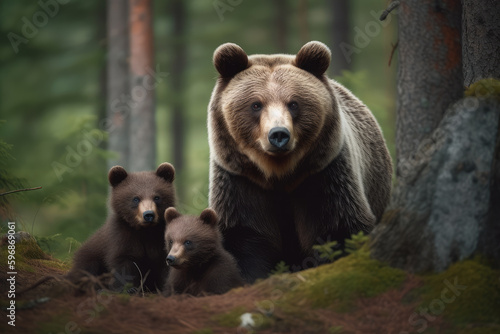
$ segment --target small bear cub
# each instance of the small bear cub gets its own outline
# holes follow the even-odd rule
[[[218,219],[217,214],[211,209],[204,209],[199,217],[180,214],[175,208],[171,207],[165,211],[166,230],[165,237],[167,256],[166,261],[170,268],[163,292],[165,296],[184,293],[196,296],[207,294],[222,294],[235,287],[243,286],[243,282],[235,260],[222,246],[222,237],[217,225]]]
[[[108,288],[115,290],[121,290],[126,286],[131,284],[136,288],[141,285],[141,278],[145,290],[154,292],[162,288],[165,281],[167,272],[164,233],[165,228],[164,213],[167,208],[175,205],[175,190],[173,184],[175,171],[173,166],[168,163],[161,163],[156,171],[128,173],[122,166],[116,166],[110,169],[108,176],[109,182],[112,187],[110,197],[110,212],[105,224],[89,238],[75,254],[72,270],[65,276],[72,281],[77,282],[82,278],[89,274],[96,276],[114,271],[115,275],[114,284]]]

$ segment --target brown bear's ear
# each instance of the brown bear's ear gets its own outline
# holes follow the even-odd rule
[[[201,212],[200,217],[200,218],[203,222],[204,223],[213,226],[215,226],[218,220],[218,217],[215,211],[209,208],[206,209]]]
[[[160,164],[156,171],[156,175],[163,178],[167,181],[171,183],[173,182],[175,174],[175,170],[173,166],[169,163],[164,163]]]
[[[231,78],[240,72],[248,67],[248,57],[244,50],[239,46],[233,43],[226,43],[221,45],[215,50],[213,58],[213,62],[215,67],[220,74],[224,78]]]
[[[119,166],[115,166],[110,169],[110,170],[108,174],[108,180],[112,187],[116,186],[124,180],[128,175],[126,171],[123,167]]]
[[[166,222],[169,223],[174,219],[181,216],[181,215],[174,207],[170,207],[165,210],[164,217]]]
[[[304,45],[299,51],[296,56],[295,61],[295,65],[300,68],[318,77],[322,76],[328,68],[331,60],[331,53],[328,47],[324,44],[320,42],[316,41],[311,41]]]

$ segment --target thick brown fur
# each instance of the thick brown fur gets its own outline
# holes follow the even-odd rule
[[[246,280],[250,282],[269,273],[279,261],[283,260],[297,270],[319,263],[311,246],[332,240],[342,242],[353,233],[370,230],[381,217],[390,196],[392,168],[391,160],[379,126],[368,108],[347,89],[325,75],[331,56],[329,49],[321,42],[309,42],[301,48],[297,55],[255,55],[248,57],[240,47],[229,43],[220,46],[214,53],[214,64],[220,75],[212,94],[208,112],[208,121],[210,152],[210,184],[209,205],[218,212],[226,249],[235,256]],[[290,133],[290,139],[283,151],[275,152],[267,137],[272,127],[286,127]]]
[[[175,205],[175,191],[173,185],[175,171],[172,165],[168,163],[162,163],[156,171],[146,172],[127,173],[124,168],[117,166],[110,169],[108,177],[112,187],[110,199],[110,212],[105,224],[89,238],[75,254],[72,270],[65,276],[75,282],[89,274],[96,276],[110,272],[114,272],[114,284],[110,288],[114,290],[121,290],[124,286],[131,285],[136,288],[143,287],[145,291],[157,292],[161,288],[166,276],[164,233],[165,228],[164,211],[169,207]]]
[[[221,234],[217,225],[218,219],[216,213],[210,209],[205,209],[199,217],[182,215],[173,208],[168,208],[165,213],[165,219],[167,223],[165,234],[166,249],[168,254],[167,261],[171,267],[163,292],[165,296],[184,293],[196,296],[207,294],[222,294],[235,287],[242,286],[243,282],[234,258],[223,248]]]

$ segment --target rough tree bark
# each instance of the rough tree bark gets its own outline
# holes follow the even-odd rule
[[[467,86],[481,79],[493,77],[494,78],[500,78],[500,8],[500,1],[496,0],[484,0],[480,1],[474,0],[462,0],[463,4],[463,52],[464,74],[464,84]]]
[[[463,94],[463,84],[461,54],[461,7],[459,1],[405,0],[399,5],[399,18],[398,22],[399,38],[398,50],[399,54],[398,93],[398,103],[396,133],[396,156],[397,160],[396,177],[402,177],[404,173],[403,167],[411,158],[420,143],[435,130],[442,118],[446,109],[453,102],[457,101]]]
[[[173,28],[173,41],[172,50],[174,50],[174,55],[171,70],[173,102],[173,120],[172,124],[173,144],[173,153],[174,151],[173,163],[176,169],[176,174],[182,175],[184,168],[184,156],[185,144],[184,137],[185,133],[184,108],[184,88],[185,90],[184,78],[186,66],[186,60],[187,56],[185,39],[185,26],[186,16],[185,3],[181,0],[174,0],[172,3],[172,11],[174,27]],[[181,198],[183,194],[181,193],[182,187],[179,187],[177,195]]]
[[[332,62],[330,68],[333,76],[340,76],[343,70],[348,70],[350,67],[350,63],[343,53],[339,46],[342,43],[348,43],[350,40],[350,27],[349,23],[350,13],[350,5],[348,0],[336,0],[329,2],[331,15],[331,29],[330,27],[331,34]]]
[[[107,100],[106,107],[108,135],[108,150],[112,151],[118,155],[117,157],[108,159],[108,169],[115,165],[120,165],[128,169],[129,155],[129,143],[128,139],[129,131],[129,111],[123,102],[123,97],[129,94],[129,66],[128,62],[129,50],[129,40],[128,21],[124,18],[128,17],[128,0],[107,0],[107,43],[108,47],[107,62]]]
[[[479,224],[474,220],[487,212],[487,194],[484,190],[485,179],[481,177],[490,167],[492,145],[482,145],[483,141],[496,131],[494,126],[482,126],[495,120],[498,115],[490,112],[488,105],[476,105],[474,109],[464,100],[460,100],[463,95],[463,82],[461,56],[461,6],[459,1],[435,1],[403,0],[399,8],[399,53],[398,102],[396,138],[397,160],[397,181],[391,202],[381,222],[373,231],[372,256],[396,266],[412,271],[443,270],[451,263],[470,255],[476,249]],[[476,198],[472,206],[464,205],[469,196]]]
[[[153,40],[151,2],[150,0],[130,0],[129,14],[130,22],[130,70],[131,98],[130,137],[129,135],[130,149],[130,157],[129,162],[131,171],[153,170],[156,163],[156,135],[155,112],[155,86],[152,74],[155,68],[153,62]]]
[[[500,1],[492,0],[475,1],[471,0],[463,0],[463,53],[464,85],[468,86],[482,79],[493,78],[498,81],[490,81],[487,85],[479,85],[476,92],[468,92],[483,100],[489,100],[493,104],[495,99],[499,99],[500,87],[500,54],[500,22],[499,18],[500,8]],[[483,229],[480,237],[479,248],[482,252],[500,261],[500,139],[500,121],[498,127],[495,152],[492,165],[491,176],[489,210],[485,228]]]

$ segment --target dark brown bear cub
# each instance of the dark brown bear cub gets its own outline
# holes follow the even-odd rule
[[[105,224],[93,235],[84,244],[75,255],[73,267],[66,277],[73,281],[79,281],[83,276],[90,274],[95,276],[114,271],[115,275],[114,284],[109,289],[120,290],[125,286],[130,284],[139,288],[142,276],[144,290],[154,292],[161,288],[165,280],[167,268],[165,262],[166,256],[164,238],[165,223],[164,216],[165,209],[175,204],[175,192],[172,184],[175,172],[173,166],[168,163],[162,163],[156,171],[146,172],[127,173],[123,167],[117,166],[110,169],[108,177],[112,187],[110,202],[110,214]]]
[[[168,278],[164,287],[164,295],[168,296],[174,294],[185,293],[197,296],[204,294],[222,294],[235,287],[243,285],[235,260],[222,246],[221,235],[217,227],[218,217],[212,209],[205,209],[199,217],[182,215],[174,208],[168,208],[165,212],[165,218],[167,225],[165,233],[166,248],[168,253],[167,264],[171,267]]]

